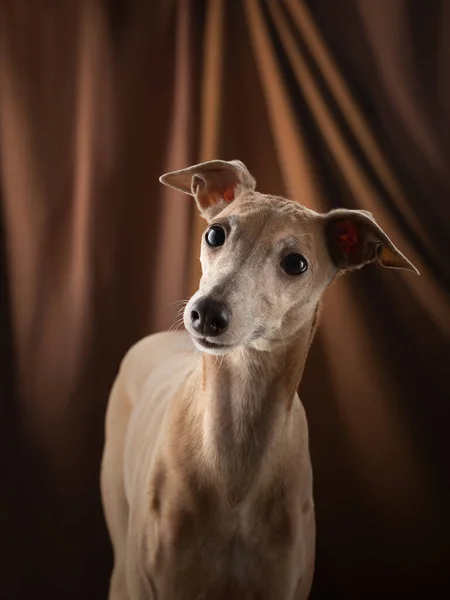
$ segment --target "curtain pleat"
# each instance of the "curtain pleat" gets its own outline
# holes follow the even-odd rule
[[[256,0],[246,0],[245,5],[249,30],[265,96],[266,103],[275,143],[275,149],[282,170],[286,194],[293,198],[298,198],[301,203],[314,209],[318,209],[317,178],[314,174],[300,126],[295,117],[295,111],[276,61],[276,57],[264,19],[260,3]]]
[[[223,78],[223,36],[224,0],[211,0],[207,5],[204,36],[201,87],[201,98],[199,124],[200,134],[198,159],[196,163],[214,159],[218,156],[219,150],[218,144],[219,140],[222,86],[224,85]],[[201,268],[199,260],[199,241],[205,226],[204,221],[195,210],[193,226],[190,232],[192,236],[192,254],[194,259],[191,263],[189,285],[189,289],[191,296],[198,288],[198,284],[201,274]]]

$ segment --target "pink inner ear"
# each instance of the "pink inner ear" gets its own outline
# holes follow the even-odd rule
[[[342,251],[347,254],[351,253],[358,241],[358,233],[356,228],[354,224],[351,220],[344,220],[336,223],[336,238]]]
[[[229,188],[228,188],[224,191],[223,195],[223,199],[224,199],[226,203],[230,203],[234,200],[235,194],[234,190],[234,186]]]

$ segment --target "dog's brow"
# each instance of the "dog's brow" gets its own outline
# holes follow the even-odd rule
[[[291,235],[286,236],[278,240],[275,245],[277,250],[290,249],[298,249],[302,247],[307,247],[305,248],[310,249],[310,244],[311,238],[310,234],[302,234],[298,236]]]
[[[289,236],[282,238],[279,242],[279,244],[285,247],[295,247],[297,244],[297,239],[293,236]]]

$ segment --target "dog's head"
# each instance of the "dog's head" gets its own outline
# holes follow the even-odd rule
[[[214,354],[223,354],[242,346],[269,350],[297,332],[312,315],[324,291],[337,275],[375,261],[386,267],[405,269],[418,272],[393,244],[368,211],[337,209],[325,214],[316,213],[291,200],[262,194],[255,191],[255,181],[242,162],[214,160],[164,175],[159,179],[163,183],[194,196],[201,214],[208,223],[201,242],[202,277],[199,288],[187,304],[184,315],[185,326],[199,349]]]

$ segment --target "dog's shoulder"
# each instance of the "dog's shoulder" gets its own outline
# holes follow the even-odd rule
[[[172,372],[176,367],[195,355],[195,349],[189,335],[184,331],[176,332],[162,332],[146,336],[131,347],[123,358],[120,368],[119,377],[129,392],[128,394],[131,399],[139,397],[142,389],[152,374],[170,372],[173,363]]]

